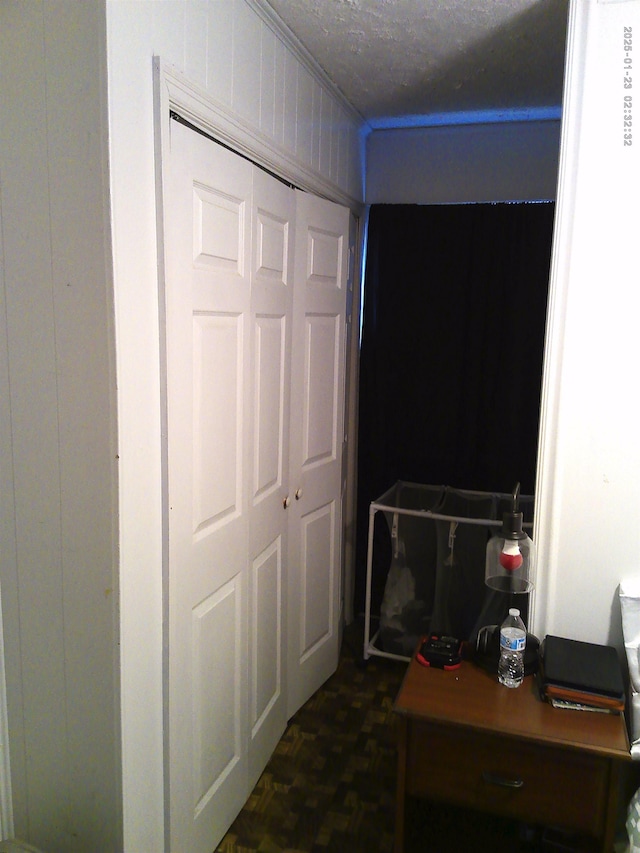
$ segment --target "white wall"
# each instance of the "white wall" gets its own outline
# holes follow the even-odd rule
[[[120,842],[118,649],[116,529],[116,451],[113,311],[110,271],[106,123],[106,23],[103,3],[32,2],[0,3],[0,152],[2,279],[0,310],[1,557],[0,564],[5,639],[15,833],[48,851],[116,851]]]
[[[296,45],[280,34],[265,5],[249,0],[191,0],[187,2],[107,2],[111,186],[118,367],[118,403],[120,454],[120,545],[122,616],[122,710],[125,849],[134,853],[163,850],[162,584],[160,360],[152,64],[155,54],[198,86],[242,132],[252,128],[256,141],[274,149],[305,180],[315,180],[337,199],[362,199],[357,117],[346,107]]]
[[[366,139],[366,203],[427,204],[555,199],[559,153],[560,121],[504,122],[490,124],[373,130]]]
[[[554,633],[597,642],[620,643],[620,611],[616,592],[621,579],[640,576],[640,442],[638,438],[638,370],[640,363],[640,256],[638,252],[640,213],[640,135],[637,124],[640,107],[640,74],[634,65],[632,90],[624,88],[625,64],[624,27],[632,27],[637,49],[640,32],[640,0],[612,3],[583,0],[572,5],[558,199],[555,245],[553,254],[547,348],[542,407],[542,428],[537,490],[538,506],[536,538],[539,550],[535,624],[537,634]],[[624,146],[624,96],[634,99],[635,125],[633,145]]]

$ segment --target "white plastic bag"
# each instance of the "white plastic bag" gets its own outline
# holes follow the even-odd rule
[[[619,595],[622,617],[623,635],[630,679],[630,716],[631,738],[631,755],[636,760],[640,759],[640,579],[634,579],[629,581],[624,581],[620,584]]]
[[[401,616],[406,606],[415,600],[415,580],[411,571],[405,564],[404,542],[394,537],[393,542],[393,554],[381,606],[381,618],[380,623],[382,628],[390,628],[400,631],[404,630]]]

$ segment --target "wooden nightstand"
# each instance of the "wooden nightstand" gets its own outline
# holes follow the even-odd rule
[[[395,853],[402,853],[404,841],[405,795],[449,802],[543,826],[563,827],[600,839],[604,853],[612,851],[617,812],[620,771],[624,762],[631,762],[624,716],[580,711],[556,709],[539,699],[535,677],[529,676],[517,690],[500,685],[495,676],[465,660],[457,671],[446,671],[423,667],[413,658],[393,707],[399,716],[399,742]]]

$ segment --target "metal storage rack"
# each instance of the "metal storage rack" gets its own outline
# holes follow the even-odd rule
[[[369,517],[365,609],[365,623],[363,656],[365,661],[374,656],[409,661],[411,656],[382,650],[376,644],[380,635],[380,627],[371,637],[372,621],[371,608],[375,517],[380,512],[385,513],[393,542],[399,535],[400,524],[414,537],[414,541],[418,543],[419,559],[432,560],[433,576],[432,581],[435,586],[436,563],[435,552],[436,522],[449,522],[449,545],[453,554],[453,542],[458,524],[475,526],[478,536],[488,538],[492,530],[501,526],[503,512],[511,507],[512,494],[457,489],[447,486],[427,485],[398,480],[391,488],[370,504]],[[530,530],[533,525],[533,497],[520,495],[520,508],[524,515],[524,528]],[[449,500],[453,495],[467,508],[469,513],[452,514],[446,511]],[[481,570],[484,579],[484,559]],[[433,523],[427,527],[427,520]]]

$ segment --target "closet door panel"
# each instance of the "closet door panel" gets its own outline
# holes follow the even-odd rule
[[[256,743],[259,738],[264,737],[265,726],[269,725],[269,714],[273,715],[275,707],[281,700],[283,694],[282,683],[282,627],[280,617],[282,605],[283,553],[283,537],[279,536],[257,555],[252,564],[251,581],[252,593],[252,607],[250,618],[253,628],[254,640],[251,645],[251,690],[250,720],[252,743]],[[258,756],[255,756],[257,773],[265,766],[258,769]],[[276,736],[276,743],[281,733]]]
[[[333,626],[333,586],[336,574],[334,565],[335,555],[332,545],[336,534],[335,528],[336,502],[330,501],[301,517],[301,589],[302,595],[300,611],[300,646],[302,662],[324,643],[330,640]]]
[[[331,464],[338,456],[339,435],[336,430],[339,424],[338,409],[340,404],[339,391],[340,360],[342,356],[341,326],[342,316],[333,314],[315,314],[305,316],[304,339],[303,426],[303,470]]]
[[[257,780],[284,730],[287,718],[285,670],[286,614],[285,602],[288,537],[288,513],[285,507],[289,484],[289,458],[292,294],[295,197],[291,189],[255,167],[253,178],[252,228],[253,233],[251,315],[253,327],[250,377],[252,385],[250,457],[252,472],[249,561],[252,568],[249,592],[250,692],[250,726],[249,771],[252,785]]]
[[[240,373],[242,358],[242,329],[240,317],[233,313],[199,311],[192,317],[193,366],[193,529],[198,535],[238,514],[241,510],[241,484],[242,436],[241,432],[242,400]],[[215,375],[216,383],[209,381]]]
[[[170,849],[194,853],[210,849],[214,839],[222,836],[246,800],[248,784],[248,650],[247,633],[249,504],[246,413],[250,395],[247,373],[250,357],[251,302],[250,273],[252,172],[250,165],[180,124],[171,121],[171,147],[165,203],[166,227],[166,357],[167,397],[166,492],[168,643],[168,756]]]
[[[292,369],[291,489],[293,494],[290,530],[288,599],[289,603],[289,717],[336,670],[339,652],[342,555],[341,532],[341,484],[344,389],[345,326],[349,221],[349,212],[342,207],[297,191],[294,326]]]
[[[196,815],[202,810],[226,777],[232,774],[235,766],[241,762],[243,750],[241,741],[242,733],[237,723],[240,710],[238,692],[236,688],[235,669],[238,663],[238,637],[236,632],[242,595],[237,582],[235,577],[192,609],[192,646],[193,670],[192,725],[194,743],[193,756],[193,808]],[[223,630],[227,640],[224,644],[217,641]],[[235,699],[231,702],[227,701],[229,695]],[[217,674],[214,680],[211,676],[212,671]]]
[[[284,441],[285,433],[284,414],[285,390],[283,384],[283,375],[286,371],[286,340],[287,330],[286,317],[262,314],[254,318],[254,341],[255,363],[253,406],[254,434],[254,471],[253,498],[256,503],[266,500],[273,491],[282,488],[284,469]]]

